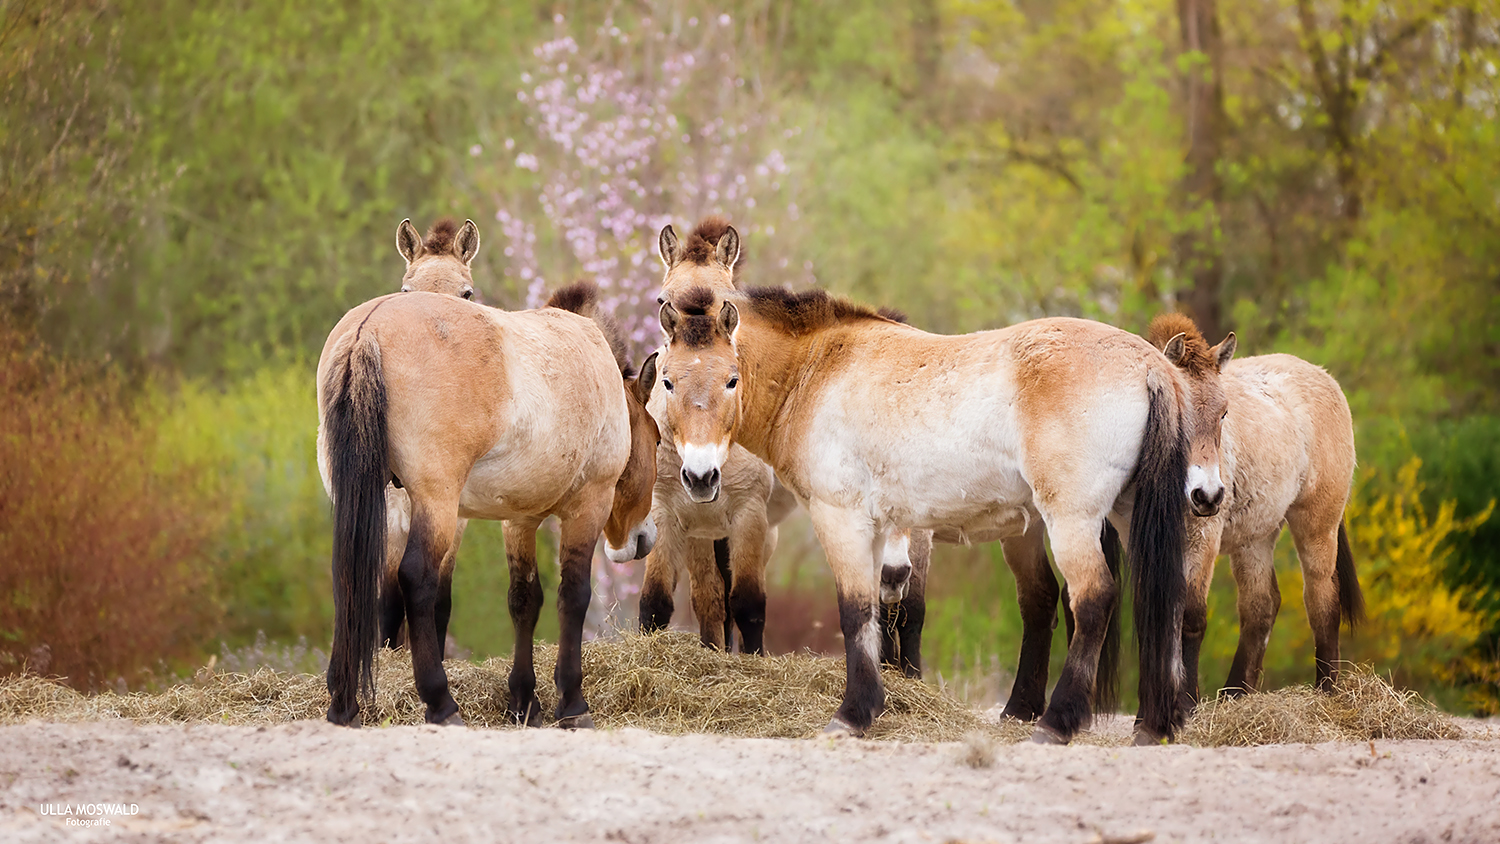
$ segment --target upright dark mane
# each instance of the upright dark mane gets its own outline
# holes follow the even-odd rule
[[[569,311],[591,319],[599,326],[609,345],[622,374],[628,378],[635,376],[629,360],[627,346],[615,320],[598,307],[599,289],[594,281],[580,280],[553,292],[545,306]]]
[[[795,335],[805,333],[845,323],[863,321],[904,322],[904,315],[888,309],[873,310],[867,306],[832,296],[819,288],[796,293],[784,287],[756,287],[746,291],[749,307],[758,316]]]
[[[728,219],[719,215],[711,215],[701,220],[687,238],[681,260],[686,263],[706,265],[712,262],[719,241],[730,226]],[[739,273],[747,257],[742,245],[733,269],[734,275],[737,283]]]
[[[1185,334],[1185,352],[1178,365],[1193,376],[1218,373],[1218,365],[1209,345],[1192,319],[1185,314],[1174,312],[1160,314],[1153,319],[1147,333],[1147,341],[1160,350],[1177,334]]]
[[[423,242],[423,250],[428,253],[435,254],[441,254],[452,251],[454,244],[455,237],[459,229],[457,221],[450,217],[445,217],[436,221],[430,229]]]

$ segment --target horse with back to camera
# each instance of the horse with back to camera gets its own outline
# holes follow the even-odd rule
[[[1353,627],[1363,614],[1363,599],[1343,520],[1355,466],[1353,427],[1348,404],[1337,382],[1323,369],[1289,354],[1271,354],[1235,360],[1222,368],[1221,382],[1229,405],[1223,423],[1219,465],[1227,495],[1215,514],[1191,524],[1187,557],[1187,594],[1183,633],[1185,706],[1197,702],[1199,652],[1207,621],[1207,598],[1217,555],[1229,554],[1236,587],[1240,630],[1238,647],[1224,688],[1233,695],[1254,691],[1259,684],[1266,647],[1281,600],[1274,569],[1274,549],[1284,524],[1290,527],[1304,575],[1304,601],[1315,640],[1315,676],[1319,688],[1330,689],[1338,676],[1340,619]],[[1186,369],[1211,365],[1209,352],[1188,317],[1172,314],[1154,321],[1149,339],[1160,346],[1177,332],[1188,332],[1189,352],[1178,363]]]
[[[1182,338],[1174,338],[1165,355],[1141,338],[1099,323],[1073,319],[1042,319],[995,331],[953,337],[931,335],[818,291],[796,294],[776,288],[730,294],[695,288],[678,294],[661,308],[669,343],[658,365],[668,393],[666,426],[683,461],[682,479],[689,491],[707,498],[729,443],[736,441],[769,463],[808,509],[835,576],[846,649],[846,690],[829,732],[861,735],[885,704],[876,665],[880,641],[875,612],[880,547],[891,529],[912,528],[981,536],[1023,535],[1041,519],[1066,582],[1076,627],[1063,673],[1033,736],[1038,741],[1068,741],[1089,720],[1098,658],[1119,593],[1100,546],[1100,527],[1108,517],[1129,546],[1141,666],[1139,742],[1169,737],[1180,722],[1178,704],[1186,515],[1189,499],[1213,502],[1224,494],[1216,478],[1218,422],[1225,404],[1216,376],[1192,377],[1172,364]]]
[[[509,681],[511,718],[528,725],[540,722],[531,643],[542,600],[535,559],[535,531],[549,514],[561,520],[559,611],[561,631],[555,679],[560,697],[555,715],[561,726],[592,726],[581,688],[581,628],[589,601],[592,554],[602,530],[610,546],[644,557],[654,533],[648,518],[658,431],[643,405],[656,376],[652,358],[634,378],[597,321],[557,306],[509,314],[449,295],[415,291],[379,297],[350,311],[331,332],[318,366],[319,467],[334,505],[335,634],[329,669],[330,722],[358,725],[360,698],[373,692],[373,661],[377,638],[377,596],[387,537],[386,483],[396,481],[410,500],[410,531],[395,577],[409,634],[416,686],[430,723],[462,724],[442,666],[442,639],[451,605],[452,556],[460,518],[502,520],[510,572],[509,606],[516,629],[516,654]],[[422,257],[468,265],[479,243],[470,223],[450,240],[441,236],[408,251],[408,279]],[[597,292],[587,285],[559,292],[553,300],[586,313],[593,310]]]

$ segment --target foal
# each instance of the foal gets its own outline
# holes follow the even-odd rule
[[[684,487],[711,493],[730,443],[736,441],[769,463],[808,509],[835,576],[846,649],[847,689],[828,731],[861,735],[885,704],[878,673],[877,578],[881,549],[891,529],[914,528],[989,537],[1024,535],[1038,516],[1044,523],[1068,586],[1077,628],[1061,678],[1033,739],[1066,742],[1088,721],[1098,659],[1118,593],[1100,545],[1100,526],[1108,517],[1131,549],[1141,660],[1140,740],[1169,737],[1177,725],[1186,511],[1189,498],[1222,498],[1216,479],[1218,424],[1225,403],[1216,377],[1190,377],[1145,340],[1109,326],[1077,319],[1040,319],[1001,330],[954,337],[931,335],[818,291],[754,290],[743,296],[693,288],[665,303],[660,318],[670,340],[660,362],[663,385],[668,386],[667,427],[683,462]]]

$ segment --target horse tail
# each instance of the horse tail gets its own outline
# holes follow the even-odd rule
[[[1348,623],[1351,632],[1357,624],[1365,619],[1365,604],[1361,587],[1358,581],[1355,565],[1347,535],[1346,527],[1341,519],[1338,532],[1335,576],[1337,581],[1340,607],[1343,620]]]
[[[1124,610],[1122,593],[1120,602],[1111,613],[1102,646],[1096,677],[1094,697],[1094,712],[1112,712],[1118,707],[1120,642],[1121,636],[1121,616]],[[1113,525],[1106,520],[1101,533],[1101,543],[1111,578],[1115,583],[1120,583],[1121,545],[1119,536]]]
[[[1177,704],[1177,688],[1182,674],[1181,625],[1186,589],[1183,569],[1186,544],[1186,484],[1189,444],[1181,424],[1172,386],[1149,379],[1148,415],[1135,476],[1135,493],[1128,548],[1134,603],[1133,607],[1140,668],[1140,715],[1146,729],[1168,738],[1184,716]]]
[[[387,426],[388,407],[379,346],[373,335],[354,336],[343,364],[330,371],[324,391],[326,396],[325,431],[334,513],[332,568],[335,604],[335,628],[327,678],[332,701],[328,719],[345,724],[357,713],[357,694],[369,699],[374,693],[374,660],[377,643],[377,606],[379,578],[384,563],[387,534],[385,487],[389,478]]]

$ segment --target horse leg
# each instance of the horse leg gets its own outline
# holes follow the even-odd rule
[[[1217,516],[1210,520],[1199,519],[1190,533],[1186,556],[1185,599],[1181,641],[1184,675],[1178,694],[1178,707],[1184,715],[1190,714],[1196,707],[1200,699],[1199,678],[1199,665],[1202,642],[1207,629],[1207,605],[1223,523]]]
[[[1304,602],[1314,637],[1317,685],[1322,690],[1331,691],[1338,677],[1340,653],[1339,633],[1340,621],[1339,588],[1336,571],[1338,534],[1342,513],[1342,506],[1332,519],[1319,513],[1294,508],[1288,512],[1287,518],[1296,546],[1304,577]]]
[[[441,658],[446,658],[446,644],[452,604],[452,582],[456,558],[467,523],[467,519],[459,519],[452,545],[440,568],[439,579],[439,589],[435,613],[435,619]]]
[[[507,720],[525,726],[539,726],[541,722],[541,707],[535,692],[536,682],[534,663],[534,633],[544,599],[537,569],[535,534],[540,522],[528,520],[523,522],[506,521],[503,525],[509,576],[507,603],[514,630],[514,657],[509,679],[509,701],[507,707]]]
[[[561,574],[558,595],[559,630],[558,657],[554,674],[558,697],[555,715],[561,728],[590,728],[594,725],[582,692],[582,671],[581,648],[584,623],[592,593],[591,580],[593,554],[608,515],[613,493],[612,485],[591,494],[585,489],[583,502],[578,512],[562,519],[560,543],[560,564]]]
[[[932,532],[923,530],[912,530],[908,555],[912,566],[905,594],[897,605],[898,609],[895,630],[899,654],[899,667],[905,676],[916,678],[922,677],[921,662],[921,639],[925,618],[925,587],[930,567],[932,548]]]
[[[712,540],[690,539],[686,544],[685,558],[690,581],[693,609],[700,625],[700,640],[705,647],[724,649],[727,644],[723,638],[727,617],[724,581],[717,567]]]
[[[1276,533],[1241,548],[1230,549],[1231,564],[1236,587],[1240,632],[1237,648],[1225,686],[1228,693],[1232,695],[1254,692],[1260,685],[1264,657],[1275,620],[1282,602],[1274,568],[1274,548],[1280,531],[1278,526]]]
[[[1055,627],[1059,594],[1058,585],[1047,558],[1044,541],[1044,523],[1035,517],[1024,535],[1001,539],[1005,560],[1015,578],[1023,626],[1021,650],[1016,676],[1003,716],[1023,721],[1034,721],[1044,710],[1053,631]]]
[[[741,653],[765,655],[764,636],[766,612],[765,570],[768,559],[765,555],[767,526],[763,511],[756,512],[755,508],[746,508],[750,510],[734,521],[731,533],[732,541],[729,545],[732,586],[729,596],[729,610],[740,633]]]
[[[657,541],[646,558],[639,608],[640,624],[642,633],[649,633],[665,629],[670,623],[674,609],[673,594],[677,585],[679,568],[687,547],[675,517],[668,516],[654,520],[658,527]]]
[[[719,538],[712,542],[715,566],[721,580],[724,597],[724,619],[723,623],[724,649],[728,652],[733,652],[733,618],[730,600],[733,581],[733,572],[730,561],[731,553],[728,538]]]
[[[841,705],[824,731],[831,734],[863,735],[878,714],[884,710],[884,692],[878,670],[879,644],[878,613],[879,596],[877,567],[880,563],[879,547],[886,538],[877,532],[867,516],[856,511],[840,509],[816,501],[809,507],[815,531],[825,551],[835,579],[841,626],[846,648],[846,687]]]
[[[424,502],[414,496],[411,529],[399,570],[400,591],[404,599],[416,689],[426,708],[426,722],[432,723],[462,724],[457,705],[451,695],[442,662],[442,648],[437,636],[436,611],[439,589],[440,569],[451,548],[457,521],[457,502]]]
[[[1118,588],[1110,574],[1100,542],[1099,526],[1102,522],[1101,515],[1084,519],[1050,520],[1046,524],[1058,566],[1068,585],[1071,604],[1077,627],[1063,668],[1049,704],[1037,724],[1032,740],[1044,743],[1067,742],[1090,722],[1100,655],[1108,630],[1111,615],[1117,607]]]
[[[382,646],[395,649],[405,643],[402,634],[405,619],[404,601],[400,589],[399,574],[400,564],[405,552],[410,524],[410,500],[404,489],[400,489],[388,484],[386,489],[387,511],[387,534],[386,557],[380,587],[380,635]]]

